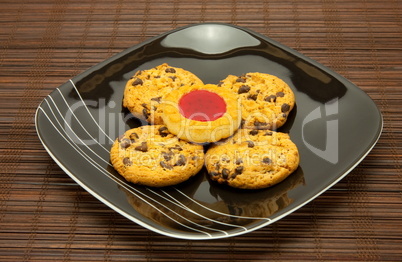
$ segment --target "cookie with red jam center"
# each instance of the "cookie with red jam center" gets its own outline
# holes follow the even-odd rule
[[[239,98],[237,94],[230,90],[225,88],[221,88],[216,85],[210,84],[205,85],[201,84],[197,84],[189,86],[182,86],[165,95],[162,99],[161,105],[162,113],[162,119],[170,132],[187,141],[198,143],[202,143],[215,142],[232,135],[238,128],[241,122]]]

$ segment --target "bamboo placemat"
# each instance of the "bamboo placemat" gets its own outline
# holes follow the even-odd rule
[[[113,0],[56,0],[18,1],[0,0],[0,136],[1,165],[0,176],[0,261],[331,261],[402,261],[402,178],[401,165],[402,131],[402,2],[397,0],[376,1],[334,0],[285,1],[281,0],[258,1],[252,0],[187,1],[175,0],[135,1]],[[170,238],[154,233],[135,224],[110,209],[82,189],[56,165],[45,151],[36,134],[33,119],[36,108],[45,96],[73,76],[127,48],[159,34],[177,27],[200,22],[225,22],[247,27],[291,47],[342,74],[370,95],[382,111],[384,118],[384,130],[379,142],[365,160],[345,178],[318,198],[299,210],[274,224],[248,234],[227,239],[206,241],[189,241]]]

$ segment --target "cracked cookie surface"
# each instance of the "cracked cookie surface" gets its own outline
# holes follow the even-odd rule
[[[189,143],[171,134],[164,125],[147,125],[125,131],[125,133],[115,140],[110,152],[110,159],[113,166],[127,181],[138,184],[155,187],[161,187],[174,185],[185,181],[200,171],[204,163],[204,154],[203,147],[199,145]]]
[[[205,157],[205,161],[208,172],[211,179],[219,183],[228,185],[232,187],[244,189],[259,189],[269,187],[275,185],[283,180],[296,170],[299,164],[299,155],[297,147],[290,139],[289,135],[284,133],[267,130],[247,129],[239,129],[235,135],[221,142],[211,146],[206,153]]]

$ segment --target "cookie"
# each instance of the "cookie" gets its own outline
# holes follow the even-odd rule
[[[221,88],[216,85],[210,84],[196,84],[189,86],[182,86],[163,96],[161,104],[162,116],[163,121],[171,133],[175,134],[180,138],[191,142],[200,143],[214,142],[230,136],[238,129],[242,118],[239,114],[240,105],[238,95],[229,89]]]
[[[154,68],[136,72],[126,84],[124,92],[123,105],[125,107],[136,117],[147,121],[152,124],[163,124],[159,107],[162,96],[170,92],[174,89],[183,85],[203,84],[203,82],[194,74],[181,68],[173,67],[165,63]]]
[[[240,129],[235,135],[220,143],[213,145],[208,150],[205,156],[206,166],[211,179],[220,183],[228,185],[232,187],[244,189],[259,189],[269,187],[278,183],[283,180],[296,170],[299,164],[299,155],[297,147],[290,139],[289,135],[284,133],[267,130],[247,129]]]
[[[123,135],[116,139],[110,151],[110,159],[113,166],[127,181],[137,184],[155,187],[161,187],[175,185],[185,181],[200,171],[203,166],[204,160],[204,154],[203,147],[199,145],[189,143],[171,134],[164,125],[146,125],[126,131]]]
[[[295,97],[291,88],[282,80],[275,76],[267,74],[254,72],[256,73],[249,73],[239,76],[230,75],[219,83],[219,86],[230,89],[237,93],[241,98],[242,111],[241,109],[243,126],[241,127],[255,129],[266,129],[275,130],[280,127],[285,123],[290,112],[293,108],[295,103]]]

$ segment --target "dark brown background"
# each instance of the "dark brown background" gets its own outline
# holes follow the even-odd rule
[[[130,1],[118,0],[42,0],[32,1],[0,0],[0,257],[1,261],[277,261],[335,261],[397,261],[402,259],[402,174],[401,169],[402,117],[402,1],[396,0],[373,1],[347,0],[268,1],[244,0],[185,1],[179,0]],[[199,22],[225,22],[247,27],[291,47],[329,67],[348,78],[371,96],[384,115],[384,131],[377,145],[362,163],[334,187],[304,207],[276,223],[249,234],[227,239],[207,241],[188,241],[175,239],[156,234],[133,223],[110,209],[83,190],[58,167],[47,154],[37,137],[33,121],[36,107],[46,95],[73,76],[117,53],[146,39],[177,27]]]

